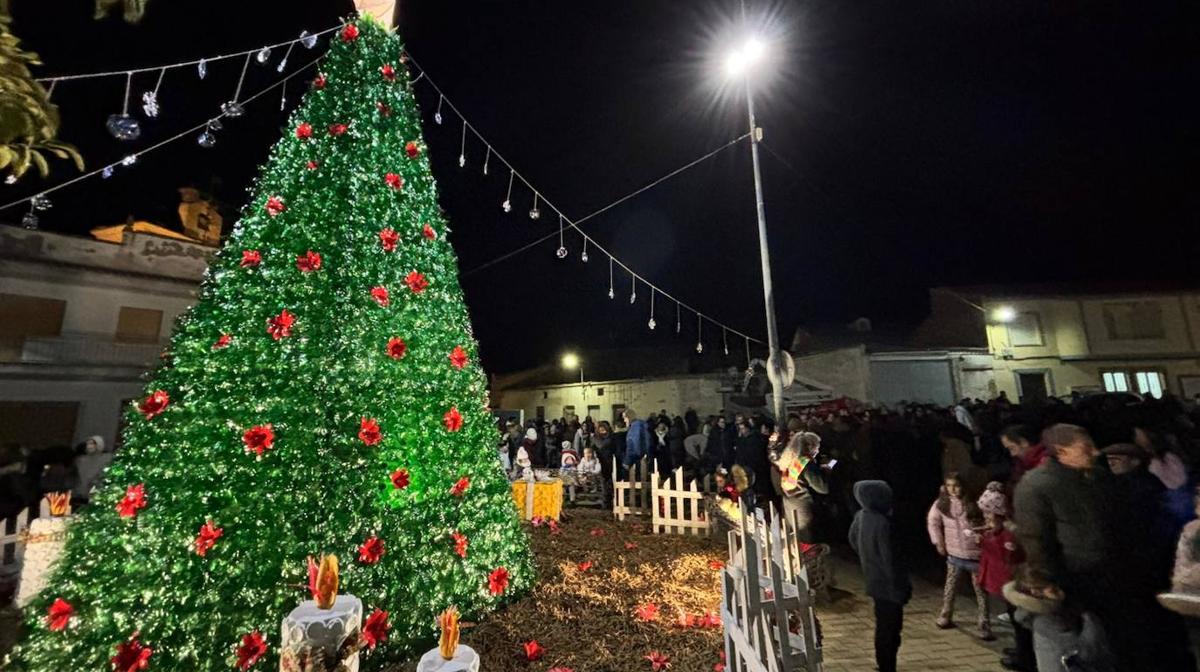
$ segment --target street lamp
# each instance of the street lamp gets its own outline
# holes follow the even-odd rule
[[[1016,310],[1011,306],[1004,305],[997,308],[993,313],[994,320],[1001,323],[1009,323],[1015,320],[1017,316]]]
[[[782,423],[784,419],[783,378],[782,368],[784,364],[781,351],[774,307],[773,288],[767,238],[763,190],[759,159],[759,144],[762,138],[761,130],[756,124],[751,85],[755,66],[761,63],[766,52],[766,44],[754,37],[750,37],[742,47],[731,52],[725,59],[725,69],[728,76],[742,79],[745,86],[755,188],[761,266],[769,348],[768,375],[773,387],[773,407],[776,423]]]
[[[580,375],[580,383],[584,383],[584,375],[582,363],[579,357],[573,353],[568,353],[563,355],[561,361],[562,367],[569,370],[578,368]]]

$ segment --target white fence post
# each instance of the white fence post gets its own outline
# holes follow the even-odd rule
[[[22,563],[24,546],[24,534],[28,525],[29,515],[29,509],[23,509],[15,515],[4,519],[3,524],[0,528],[0,575],[12,575],[20,573]]]

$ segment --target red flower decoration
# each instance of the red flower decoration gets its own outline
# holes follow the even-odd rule
[[[463,496],[470,486],[470,481],[468,477],[463,476],[450,488],[450,495],[458,497]]]
[[[356,25],[352,24],[347,24],[341,32],[341,39],[347,43],[355,41],[359,35],[359,31]]]
[[[435,231],[429,223],[425,223],[422,230],[422,235],[428,240],[432,240],[436,239],[437,235]]]
[[[637,607],[635,610],[635,616],[640,620],[649,622],[657,619],[658,613],[658,607],[656,603],[647,603]]]
[[[369,649],[373,649],[379,643],[386,639],[388,631],[391,627],[388,621],[388,613],[377,608],[367,619],[362,628],[361,634],[363,639],[367,644]]]
[[[531,662],[539,660],[544,656],[546,649],[535,640],[532,640],[523,644],[524,661]]]
[[[377,537],[373,535],[366,540],[358,549],[360,562],[371,565],[378,563],[384,554],[385,550],[384,542]]]
[[[162,413],[169,404],[169,396],[167,392],[162,390],[156,390],[141,401],[138,407],[139,412],[148,420]]]
[[[575,672],[574,668],[569,668],[561,666],[555,666],[557,667],[550,668],[547,672]]]
[[[405,145],[405,151],[409,158],[416,158],[420,154],[421,150],[419,144],[415,141],[408,141]]]
[[[319,162],[315,160],[309,160],[306,164],[306,168],[309,170],[316,170],[319,166]]]
[[[409,471],[403,468],[398,468],[390,475],[390,479],[393,485],[394,489],[402,489],[406,488],[410,485],[411,479]]]
[[[361,419],[358,437],[365,445],[370,446],[376,445],[381,441],[382,437],[378,423],[374,418],[364,418]]]
[[[685,628],[690,628],[696,625],[696,616],[688,613],[685,611],[681,611],[674,623],[674,627]]]
[[[384,177],[385,184],[391,188],[398,191],[402,189],[404,182],[402,176],[393,172],[389,172]]]
[[[124,497],[117,503],[116,508],[120,516],[128,518],[136,516],[137,512],[146,506],[145,488],[144,484],[140,483],[128,487]]]
[[[239,670],[247,670],[256,663],[266,654],[268,647],[262,634],[257,630],[243,636],[241,645],[236,648],[237,666]]]
[[[74,609],[72,605],[60,597],[55,599],[48,609],[46,619],[47,626],[52,631],[62,631],[67,627],[71,618],[74,614]]]
[[[266,451],[272,447],[275,437],[272,425],[268,422],[267,424],[254,426],[244,432],[243,437],[243,442],[247,452],[252,452],[261,457]]]
[[[394,82],[396,78],[396,72],[394,67],[389,63],[385,63],[380,69],[380,73],[384,80],[390,82]]]
[[[711,611],[707,611],[699,620],[698,625],[704,628],[719,628],[722,624],[719,613]]]
[[[286,210],[286,206],[281,198],[277,196],[270,196],[267,200],[265,207],[268,214],[273,217],[280,214]]]
[[[577,570],[580,572],[586,572],[592,568],[594,562],[590,561],[584,561],[577,564]]]
[[[455,368],[460,370],[464,368],[468,362],[469,359],[467,354],[461,346],[456,346],[449,355],[450,362]]]
[[[272,317],[267,320],[267,332],[275,340],[280,340],[291,335],[291,329],[295,322],[295,316],[284,308],[279,315]]]
[[[551,518],[547,523],[548,526],[552,535],[558,535],[561,531],[560,527],[557,520]]]
[[[311,124],[307,122],[303,122],[296,127],[295,134],[298,139],[310,139],[313,133],[313,128]]]
[[[153,653],[152,649],[139,641],[139,633],[135,631],[128,641],[117,645],[116,650],[116,655],[110,659],[115,672],[134,672],[149,668],[149,659]]]
[[[212,346],[213,351],[223,349],[229,346],[232,340],[232,335],[225,333],[223,333]]]
[[[398,360],[403,358],[406,354],[407,346],[405,342],[399,337],[392,337],[387,344],[387,351],[389,356]]]
[[[200,527],[199,531],[194,543],[196,552],[199,556],[204,557],[208,551],[214,547],[216,542],[223,534],[223,528],[215,527],[212,521],[208,520],[205,524]]]
[[[469,541],[466,535],[456,531],[451,535],[454,542],[454,552],[462,558],[467,558],[467,550]]]
[[[456,407],[452,407],[443,417],[443,423],[446,429],[451,432],[456,432],[462,429],[463,423],[463,419]]]
[[[298,256],[296,262],[297,268],[302,272],[307,273],[315,271],[320,269],[322,264],[322,258],[319,253],[309,250],[303,255]]]
[[[635,550],[638,548],[637,542],[625,542],[624,545],[625,549],[630,551]]]
[[[346,124],[339,123],[335,123],[328,126],[328,131],[330,136],[337,137],[345,134],[348,129]]]
[[[313,83],[314,88],[319,89],[325,88],[327,81],[326,77],[324,73],[318,73],[318,75],[314,78]]]
[[[602,528],[593,528],[590,532],[591,536],[595,537],[604,536],[605,532]]]
[[[709,564],[710,569],[716,570],[720,570],[724,568],[724,562],[720,560],[712,560]]]
[[[488,588],[491,595],[496,596],[504,593],[508,586],[509,582],[509,571],[504,567],[498,567],[489,574],[488,581]]]
[[[424,275],[414,270],[407,275],[404,281],[410,290],[415,294],[420,294],[428,288],[429,283]]]
[[[653,651],[643,657],[651,662],[651,670],[655,672],[659,672],[662,670],[670,669],[671,666],[669,657],[657,651]]]
[[[740,496],[738,490],[732,485],[727,485],[723,488],[722,493],[735,503],[738,502]]]
[[[387,307],[390,302],[390,298],[388,290],[382,286],[376,286],[370,290],[370,294],[373,300],[382,307]]]
[[[387,117],[391,115],[391,110],[390,106],[385,103],[381,101],[377,101],[376,105],[377,109],[381,116]]]
[[[383,249],[386,252],[392,252],[394,251],[399,240],[399,235],[395,230],[390,227],[388,227],[381,230],[378,235]]]
[[[242,255],[242,260],[239,265],[244,268],[256,267],[260,265],[262,260],[260,252],[257,250],[243,250]]]

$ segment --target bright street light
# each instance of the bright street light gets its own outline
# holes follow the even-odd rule
[[[740,49],[733,50],[726,58],[725,67],[727,74],[733,77],[741,76],[748,67],[758,62],[765,53],[765,46],[759,39],[751,37]]]
[[[997,322],[1006,323],[1012,322],[1017,316],[1016,310],[1010,306],[1002,306],[993,311],[993,317]]]
[[[562,356],[561,363],[564,368],[569,370],[578,368],[580,375],[580,383],[584,383],[584,373],[581,360],[575,353],[567,353]]]

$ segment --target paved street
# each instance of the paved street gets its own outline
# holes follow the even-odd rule
[[[1012,645],[1011,628],[993,618],[993,628],[998,640],[989,643],[980,641],[972,635],[975,610],[973,598],[961,593],[956,606],[956,619],[961,627],[950,630],[940,630],[933,624],[941,604],[941,587],[914,576],[914,597],[905,610],[903,638],[898,667],[903,671],[948,670],[967,672],[998,672],[1003,670],[999,663],[1001,649]],[[824,636],[825,672],[866,672],[874,669],[873,631],[874,625],[871,600],[865,596],[862,580],[857,564],[841,558],[837,563],[837,588],[833,604],[818,609]]]

